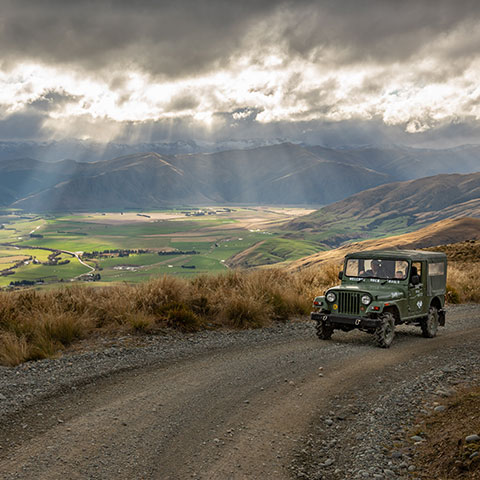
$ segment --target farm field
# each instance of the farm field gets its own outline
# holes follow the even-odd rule
[[[229,267],[229,259],[256,245],[260,245],[252,266],[294,260],[317,251],[321,246],[314,241],[305,241],[283,238],[286,233],[279,228],[289,220],[313,211],[305,208],[255,207],[202,207],[202,210],[185,208],[151,212],[104,213],[100,212],[41,216],[25,214],[20,212],[3,212],[0,218],[0,287],[7,287],[13,282],[28,282],[48,285],[76,280],[83,275],[96,274],[97,285],[122,282],[135,283],[147,281],[158,275],[168,274],[186,277],[224,271]],[[55,251],[56,257],[50,258]]]

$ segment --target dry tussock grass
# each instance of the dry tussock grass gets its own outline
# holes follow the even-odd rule
[[[152,333],[165,328],[171,328],[186,332],[195,331],[202,328],[256,328],[308,313],[313,297],[331,284],[337,282],[338,268],[328,266],[316,271],[291,273],[278,269],[262,270],[247,272],[230,271],[224,274],[215,276],[204,276],[189,280],[163,276],[146,283],[134,286],[125,285],[102,288],[75,286],[49,291],[24,290],[17,292],[0,292],[0,363],[4,365],[15,365],[24,361],[51,357],[76,340],[95,333],[108,332],[141,332]]]
[[[17,292],[0,292],[0,363],[4,365],[15,365],[24,361],[51,357],[76,340],[103,332],[139,332],[154,333],[167,327],[186,332],[195,331],[202,328],[257,328],[305,314],[310,311],[312,299],[329,287],[338,283],[339,265],[332,264],[293,273],[278,269],[265,269],[247,272],[231,271],[221,275],[199,277],[189,280],[166,276],[135,286],[126,285],[101,288],[74,286],[51,291],[26,290]],[[480,302],[480,263],[473,266],[449,265],[449,295],[452,300]]]
[[[28,352],[29,348],[25,337],[19,337],[13,333],[7,332],[3,332],[0,336],[0,364],[7,366],[14,366],[20,364],[28,359]]]
[[[459,262],[451,263],[448,265],[447,278],[447,300],[453,303],[473,302],[480,303],[480,262],[471,263]]]

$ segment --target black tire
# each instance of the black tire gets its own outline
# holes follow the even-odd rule
[[[322,340],[330,340],[333,333],[334,328],[330,326],[326,326],[324,321],[320,320],[318,322],[317,320],[316,331],[317,337]]]
[[[384,348],[389,348],[394,338],[395,334],[395,319],[393,314],[389,312],[386,312],[380,315],[381,324],[376,328],[374,332],[375,342],[379,347]]]
[[[438,330],[439,322],[439,317],[437,308],[434,306],[430,306],[427,318],[422,320],[421,322],[422,336],[426,338],[432,338],[436,336]]]

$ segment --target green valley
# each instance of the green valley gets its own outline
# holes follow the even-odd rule
[[[292,260],[314,253],[321,247],[314,242],[285,239],[280,227],[294,218],[312,211],[303,208],[261,207],[215,207],[187,208],[183,207],[149,212],[97,212],[76,214],[36,215],[5,211],[0,219],[0,287],[19,286],[42,286],[74,281],[95,281],[96,285],[122,282],[135,283],[147,281],[153,277],[165,274],[187,277],[224,271],[235,264],[232,259],[255,246],[262,245],[250,263],[256,266]]]

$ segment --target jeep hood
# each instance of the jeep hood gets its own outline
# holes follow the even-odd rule
[[[325,293],[332,291],[336,292],[343,291],[370,294],[375,300],[384,301],[390,300],[394,300],[405,297],[404,292],[400,289],[392,288],[391,284],[387,286],[376,285],[375,288],[365,288],[365,284],[361,283],[357,285],[341,285],[330,288]],[[367,285],[370,287],[372,285]]]

